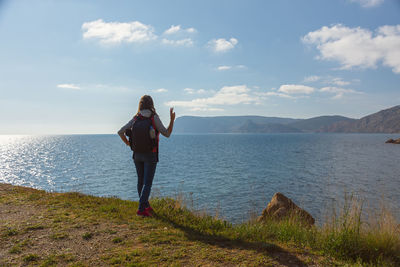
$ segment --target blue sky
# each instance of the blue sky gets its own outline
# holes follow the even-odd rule
[[[114,133],[136,113],[138,100],[144,94],[152,95],[162,120],[167,124],[169,106],[174,106],[178,117],[185,115],[211,116],[228,115],[254,115],[305,118],[322,115],[341,115],[357,118],[400,103],[400,0],[361,0],[197,1],[58,1],[54,0],[32,1],[26,0],[0,1],[0,134]]]

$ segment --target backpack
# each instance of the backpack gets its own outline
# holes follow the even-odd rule
[[[131,128],[127,129],[125,133],[128,137],[130,145],[132,151],[139,153],[158,152],[158,132],[155,128],[154,121],[154,116],[149,117],[145,117],[139,114],[134,117],[134,121]],[[152,134],[154,138],[151,137]],[[153,134],[150,132],[153,131]]]

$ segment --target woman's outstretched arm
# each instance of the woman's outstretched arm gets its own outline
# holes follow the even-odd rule
[[[175,112],[172,110],[175,108],[171,107],[170,110],[170,121],[169,125],[167,129],[168,133],[168,136],[170,136],[173,130],[173,127],[176,113],[175,115]]]
[[[154,118],[154,120],[156,128],[163,136],[168,137],[171,135],[175,118],[175,112],[173,112],[173,108],[170,108],[170,122],[168,128],[165,128],[165,127],[158,116],[159,115],[155,115]]]

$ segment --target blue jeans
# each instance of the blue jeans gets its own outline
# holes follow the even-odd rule
[[[157,163],[157,158],[155,153],[134,153],[133,157],[136,168],[138,178],[137,189],[139,197],[139,211],[143,211],[145,208],[149,207],[149,198],[154,177]]]

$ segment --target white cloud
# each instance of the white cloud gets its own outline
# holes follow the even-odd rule
[[[231,66],[221,65],[223,66],[218,66],[217,69],[218,70],[222,71],[231,69],[233,67]]]
[[[184,29],[179,25],[173,25],[162,34],[166,35],[170,35],[169,36],[168,38],[162,38],[161,43],[165,45],[178,46],[185,46],[189,47],[194,45],[194,41],[190,38],[187,37],[187,34],[196,32],[195,28],[190,28]]]
[[[281,85],[277,91],[275,87],[268,91],[260,91],[259,88],[254,87],[252,91],[247,85],[227,86],[222,87],[219,91],[215,92],[209,97],[198,97],[191,100],[177,101],[170,101],[165,103],[165,105],[186,108],[192,111],[219,111],[224,106],[231,105],[250,104],[254,104],[258,105],[270,97],[277,97],[295,100],[301,98],[309,98],[313,93],[318,92],[326,94],[334,99],[338,99],[348,94],[361,94],[363,93],[355,90],[332,86],[327,86],[320,89],[303,85],[288,84],[286,85]],[[203,93],[209,93],[213,91],[201,89],[197,90],[192,88],[185,88],[184,91],[186,94],[193,95]]]
[[[319,90],[320,92],[324,92],[334,94],[336,95],[331,98],[335,99],[339,99],[343,97],[345,93],[346,94],[361,94],[361,92],[356,91],[352,89],[348,89],[337,87],[324,87]]]
[[[316,88],[300,85],[281,85],[278,91],[274,91],[260,92],[254,94],[261,97],[277,96],[277,97],[293,99],[304,98],[308,98],[310,94],[316,91],[329,94],[333,94],[333,99],[337,99],[341,98],[346,94],[361,94],[363,93],[352,89],[348,89],[339,87],[331,86],[324,87],[320,89],[314,89]]]
[[[57,87],[59,88],[68,89],[79,90],[81,89],[80,86],[73,84],[58,84]]]
[[[82,23],[83,37],[85,39],[99,39],[101,43],[106,44],[116,44],[124,42],[131,43],[140,42],[144,42],[156,39],[158,37],[154,34],[154,30],[152,26],[144,24],[138,21],[126,22],[105,22],[101,19],[89,22]]]
[[[216,111],[221,112],[219,111],[224,111],[224,109],[220,108],[206,108],[194,107],[196,108],[192,108],[191,111]]]
[[[277,92],[273,91],[268,91],[270,92],[266,92],[256,93],[256,95],[263,96],[263,97],[274,96],[285,98],[296,98],[292,96],[287,94]]]
[[[237,45],[238,41],[236,38],[230,38],[229,40],[223,39],[225,38],[222,38],[218,39],[214,39],[208,42],[208,46],[211,47],[212,50],[216,52],[226,52],[232,49]]]
[[[226,65],[220,65],[222,66],[218,66],[216,69],[219,71],[234,70],[232,69],[242,70],[248,68],[244,65],[236,65],[232,66]]]
[[[178,40],[172,40],[163,38],[162,41],[162,43],[166,45],[179,46],[185,46],[190,47],[188,46],[193,46],[193,40],[191,38],[187,38]]]
[[[320,89],[321,92],[338,93],[356,93],[356,91],[351,89],[347,89],[336,87],[324,87]]]
[[[173,34],[179,32],[181,29],[181,25],[172,25],[171,27],[164,32],[164,34]]]
[[[154,32],[154,28],[150,25],[144,24],[138,21],[126,22],[105,22],[101,19],[89,22],[82,23],[83,37],[85,39],[97,39],[103,44],[117,44],[125,42],[128,43],[141,43],[157,39],[158,37]],[[161,43],[165,45],[178,46],[193,46],[195,42],[190,38],[183,38],[186,36],[178,36],[182,39],[166,38],[161,39]],[[193,33],[197,30],[193,28],[182,29],[180,25],[175,26],[173,25],[163,33],[166,35],[170,35],[178,33]]]
[[[332,60],[337,61],[342,65],[342,69],[350,69],[355,67],[364,68],[376,68],[381,61],[383,65],[391,67],[393,72],[400,74],[400,25],[390,26],[388,25],[380,27],[374,32],[359,27],[355,28],[350,28],[340,24],[329,27],[325,26],[318,30],[307,34],[303,38],[303,42],[316,46],[320,53],[319,59],[324,60]]]
[[[202,109],[215,108],[214,106],[243,104],[258,103],[259,101],[259,97],[250,95],[250,89],[245,85],[239,85],[235,86],[224,86],[217,92],[213,96],[205,98],[197,98],[192,100],[186,101],[171,101],[164,103],[168,106],[183,107],[191,109],[192,111]]]
[[[203,94],[207,92],[206,90],[202,89],[198,89],[198,90],[191,88],[184,88],[183,92],[184,91],[187,94]]]
[[[366,8],[373,7],[377,6],[383,3],[385,1],[383,0],[349,0],[352,2],[359,3],[361,6]]]
[[[346,81],[345,81],[341,78],[333,78],[331,81],[331,83],[339,86],[345,86],[350,84],[350,82]]]
[[[168,90],[164,88],[161,88],[154,90],[154,92],[159,93],[164,93],[168,92]]]
[[[304,78],[303,82],[308,83],[318,82],[318,81],[325,84],[331,84],[339,86],[344,86],[352,84],[350,83],[352,82],[344,81],[342,78],[338,77],[325,76],[321,76],[311,75],[313,76],[308,76]]]
[[[311,82],[315,82],[321,79],[321,78],[320,76],[312,75],[313,76],[308,76],[304,78],[303,82],[307,82],[305,83]]]
[[[196,31],[196,29],[194,28],[190,28],[184,29],[180,26],[182,25],[173,25],[163,33],[166,35],[169,35],[178,33],[182,32],[191,33],[195,33]]]
[[[189,88],[184,88],[184,92],[188,94],[194,94],[195,93],[195,89]]]
[[[285,85],[281,85],[278,91],[282,93],[289,94],[308,94],[313,93],[315,89],[312,87],[307,86],[303,85],[289,84]]]

